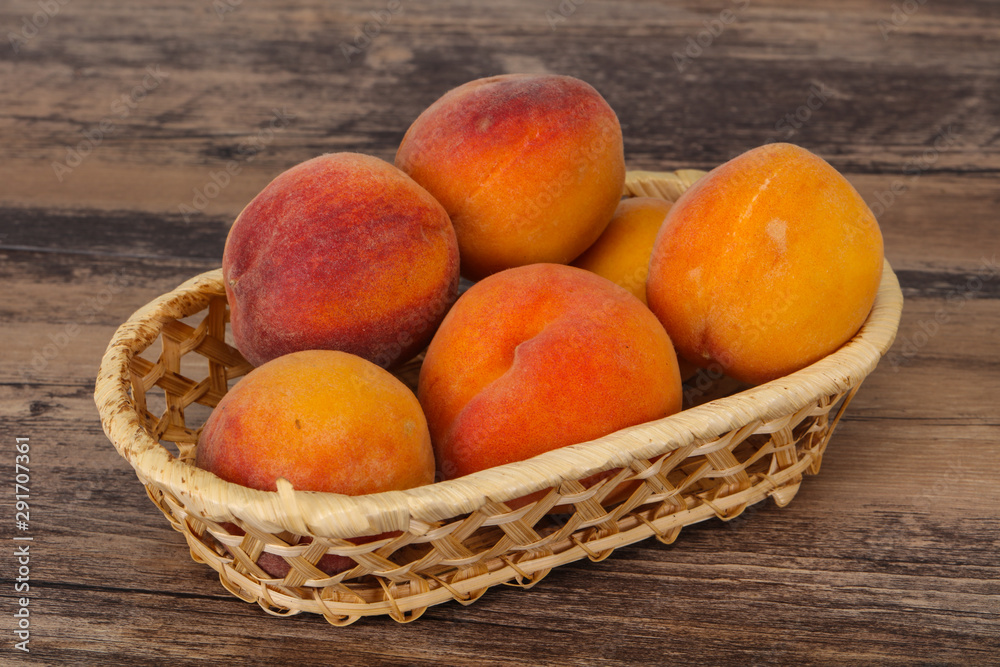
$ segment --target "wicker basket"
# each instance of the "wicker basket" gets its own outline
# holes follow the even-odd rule
[[[808,368],[772,382],[690,408],[672,417],[622,430],[598,440],[553,451],[528,460],[415,489],[356,497],[294,490],[282,482],[277,492],[261,492],[228,483],[191,465],[199,427],[236,378],[252,369],[227,339],[228,310],[220,270],[203,273],[140,309],[116,332],[102,361],[95,396],[105,432],[122,456],[132,465],[153,502],[187,541],[193,560],[211,565],[228,591],[276,615],[316,612],[335,625],[348,625],[363,616],[386,614],[400,623],[417,619],[428,606],[454,599],[465,605],[477,599],[491,586],[504,583],[530,588],[556,566],[581,559],[602,560],[619,547],[653,536],[668,544],[684,526],[713,517],[732,519],[752,504],[771,496],[780,507],[792,501],[804,474],[816,474],[830,435],[852,396],[894,340],[903,301],[895,275],[887,264],[875,306],[859,334],[841,349]],[[704,172],[687,170],[667,173],[629,172],[625,193],[674,199]],[[350,557],[357,566],[333,577],[314,566],[325,552]],[[284,558],[291,568],[284,578],[273,578],[255,564],[262,550]],[[624,480],[636,480],[635,490],[624,503],[608,504],[603,499]],[[503,503],[548,488],[542,500],[514,511]],[[579,482],[599,471],[621,470],[588,488]],[[346,538],[387,533],[395,535],[357,546]],[[412,387],[419,360],[400,373]],[[155,358],[148,350],[159,338],[161,351]]]

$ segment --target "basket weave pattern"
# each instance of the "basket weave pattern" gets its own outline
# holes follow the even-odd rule
[[[895,277],[887,264],[877,302],[862,331],[840,350],[807,369],[779,380],[593,441],[461,478],[416,489],[353,498],[331,494],[296,491],[281,479],[277,492],[261,492],[230,484],[192,466],[200,424],[185,417],[195,404],[214,408],[232,382],[253,368],[226,339],[229,314],[220,270],[204,273],[142,308],[118,330],[104,357],[95,394],[105,432],[145,486],[149,497],[187,541],[193,559],[212,566],[229,592],[276,615],[316,612],[335,625],[346,625],[364,616],[385,614],[402,623],[418,618],[428,606],[454,599],[466,605],[500,582],[530,588],[556,566],[584,558],[603,560],[617,548],[653,536],[666,544],[675,540],[683,526],[714,517],[728,520],[770,496],[781,507],[792,500],[805,474],[816,474],[830,435],[858,387],[892,343],[903,302]],[[667,173],[629,172],[625,194],[675,199],[704,172],[688,170]],[[283,558],[292,568],[284,578],[271,577],[256,564],[263,550]],[[333,577],[314,565],[327,553],[350,557],[356,566]],[[547,488],[546,495],[534,503],[513,511],[504,503]],[[628,499],[615,505],[604,500],[626,480],[632,484]],[[398,373],[412,386],[420,360]],[[155,361],[139,356],[159,339],[161,351]],[[587,487],[580,481],[609,469],[614,474]],[[348,538],[379,535],[376,541],[356,545]]]

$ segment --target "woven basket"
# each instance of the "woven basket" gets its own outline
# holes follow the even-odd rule
[[[280,479],[277,492],[260,492],[226,482],[192,465],[199,427],[233,382],[253,368],[227,340],[228,311],[220,269],[199,275],[142,308],[117,330],[102,361],[95,394],[104,430],[118,451],[133,467],[155,505],[187,540],[192,558],[215,569],[226,589],[276,615],[316,612],[335,625],[348,625],[361,617],[386,614],[400,623],[417,619],[427,607],[453,599],[468,605],[496,583],[532,587],[555,566],[585,558],[601,561],[615,549],[652,536],[669,544],[684,526],[713,517],[731,520],[752,504],[770,497],[781,507],[793,499],[803,475],[817,473],[829,437],[854,393],[894,340],[903,300],[892,268],[886,265],[875,306],[860,332],[841,349],[800,372],[602,438],[456,479],[410,490],[355,497],[294,490]],[[630,172],[625,194],[675,199],[704,172],[688,170],[666,173]],[[270,576],[255,564],[263,550],[284,558],[291,569],[283,579]],[[314,565],[326,553],[350,557],[357,566],[332,577]],[[606,504],[605,497],[626,479],[637,483],[626,501]],[[512,511],[504,503],[547,488],[546,496],[532,504]],[[413,387],[420,360],[403,367],[399,377]],[[620,469],[617,473],[587,488],[580,482],[598,472]],[[395,535],[357,546],[347,538],[386,534]],[[709,398],[727,389],[718,383],[697,392]],[[159,338],[159,355],[150,349]]]

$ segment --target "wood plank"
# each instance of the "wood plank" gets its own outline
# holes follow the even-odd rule
[[[446,21],[431,8],[407,4],[358,60],[349,63],[339,49],[371,15],[370,2],[355,0],[334,11],[313,0],[292,15],[311,18],[298,24],[278,8],[243,4],[224,21],[208,16],[195,22],[187,12],[101,2],[82,8],[69,3],[39,36],[25,44],[21,56],[0,59],[0,82],[12,95],[0,128],[9,139],[0,177],[8,186],[3,202],[52,206],[81,206],[177,211],[210,183],[212,174],[232,163],[241,170],[206,206],[206,212],[233,216],[277,171],[326,151],[355,150],[390,159],[409,122],[442,92],[477,75],[526,69],[578,75],[597,86],[621,116],[629,162],[639,168],[710,167],[765,141],[791,139],[821,153],[847,173],[897,173],[932,144],[939,131],[952,125],[959,142],[934,156],[924,173],[995,173],[1000,165],[994,126],[1000,97],[994,54],[1000,42],[1000,19],[979,3],[966,3],[961,10],[924,7],[888,39],[882,39],[877,23],[891,16],[892,7],[826,2],[803,7],[750,6],[681,72],[673,60],[719,13],[692,2],[673,7],[644,4],[590,3],[553,28],[543,8],[529,2],[500,2],[487,11],[480,4],[459,3]],[[105,118],[115,125],[76,169],[59,180],[52,167]],[[165,78],[129,110],[114,103],[147,78],[146,66],[160,66]],[[780,123],[807,104],[816,85],[830,93],[799,129]],[[177,35],[177,41],[157,42],[144,38],[151,24]],[[287,125],[268,134],[274,108],[296,116]],[[2,17],[14,25],[34,5],[22,4]],[[73,40],[76,33],[117,35],[115,40]],[[620,56],[622,39],[638,45],[629,62]],[[518,31],[510,30],[510,15],[521,16]],[[879,64],[873,71],[858,67],[860,62]],[[968,50],[971,33],[982,43]],[[861,93],[878,85],[879,95]]]
[[[0,312],[8,323],[0,332],[0,340],[11,364],[0,367],[0,380],[9,382],[28,377],[47,382],[57,382],[61,379],[54,375],[29,373],[31,366],[50,366],[37,359],[52,344],[66,363],[58,369],[77,383],[95,378],[97,365],[116,327],[138,308],[196,274],[218,266],[213,260],[164,260],[83,256],[67,254],[7,252],[8,261],[0,265],[0,277],[7,285],[0,295]],[[905,289],[907,299],[896,345],[883,363],[895,376],[919,361],[941,361],[951,373],[940,382],[965,382],[965,372],[978,374],[982,367],[998,363],[994,338],[1000,316],[997,301],[1000,296],[1000,277],[973,272],[969,273],[933,273],[916,271],[901,274],[912,286]],[[985,376],[983,381],[993,387],[993,376]],[[957,397],[963,394],[956,385],[951,387]],[[72,333],[73,345],[68,345],[68,332]]]
[[[995,179],[922,174],[916,180],[901,173],[894,175],[848,175],[854,186],[881,215],[879,221],[883,232],[886,255],[897,271],[963,272],[996,272],[1000,243],[996,226],[981,222],[993,219],[993,213],[1000,205],[1000,192]],[[150,258],[198,260],[206,270],[220,266],[225,240],[232,219],[257,192],[246,193],[247,199],[233,202],[232,216],[199,216],[188,223],[176,210],[159,212],[86,210],[69,212],[33,207],[0,207],[0,259],[14,259],[9,253],[38,249],[137,259]],[[905,188],[899,196],[892,193],[893,183],[902,182]],[[913,286],[901,273],[904,288]],[[880,199],[891,203],[879,210]],[[665,168],[663,164],[646,166]]]
[[[368,0],[230,3],[231,13],[215,14],[216,3],[61,2],[38,33],[12,48],[9,38],[42,7],[36,0],[11,0],[1,5],[0,87],[6,93],[0,115],[0,351],[0,434],[31,437],[32,653],[15,653],[18,664],[52,664],[633,665],[676,661],[750,664],[993,664],[1000,647],[1000,517],[999,278],[983,271],[997,256],[1000,158],[1000,14],[989,0],[928,3],[893,22],[898,3],[856,0],[673,2],[462,0],[444,6],[403,1],[370,44],[348,60],[341,51],[388,3]],[[195,563],[101,431],[91,396],[98,362],[113,331],[132,311],[195,274],[219,266],[227,228],[245,204],[279,171],[323,152],[354,149],[390,160],[411,119],[447,89],[481,75],[548,70],[589,80],[620,114],[630,169],[708,168],[765,141],[791,141],[806,146],[840,168],[875,210],[907,299],[896,346],[858,393],[830,443],[820,475],[807,478],[790,506],[757,505],[727,524],[715,520],[687,528],[671,547],[650,540],[619,550],[605,562],[564,565],[531,590],[493,589],[470,608],[451,603],[432,608],[412,627],[380,617],[337,629],[312,614],[279,620],[228,595],[209,568]],[[8,611],[17,604],[7,555],[0,594]],[[701,35],[726,9],[735,17],[716,34]],[[52,166],[95,143],[68,173]],[[146,80],[141,100],[121,99]],[[0,537],[10,544],[15,527],[5,522]]]
[[[654,641],[696,633],[707,646],[739,645],[739,655],[761,659],[780,644],[788,659],[907,661],[897,653],[899,645],[917,646],[932,661],[985,658],[998,647],[991,630],[997,619],[998,570],[991,548],[976,538],[999,528],[995,520],[953,520],[891,507],[858,513],[826,511],[804,517],[794,504],[784,509],[766,506],[746,521],[727,524],[715,522],[687,529],[673,548],[649,542],[619,550],[609,561],[569,565],[556,571],[529,592],[498,588],[468,609],[453,603],[430,609],[421,622],[434,630],[416,633],[387,619],[370,619],[344,629],[331,628],[318,616],[274,620],[255,608],[223,595],[204,567],[170,557],[187,558],[183,545],[148,553],[156,543],[118,536],[119,556],[108,556],[108,544],[97,541],[89,554],[66,551],[58,536],[47,535],[38,552],[60,552],[68,562],[97,563],[71,573],[87,584],[76,590],[56,563],[41,570],[37,596],[56,619],[70,615],[66,593],[94,608],[87,618],[54,626],[39,642],[40,656],[51,650],[89,650],[95,632],[101,631],[110,652],[183,658],[204,650],[224,657],[242,648],[223,641],[237,625],[252,633],[278,633],[311,656],[331,658],[346,647],[354,660],[403,658],[477,663],[484,656],[509,665],[521,654],[509,637],[522,636],[552,653],[535,664],[581,664],[596,658],[632,665]],[[141,640],[151,627],[182,628],[193,604],[200,610],[199,623],[166,643]],[[552,607],[573,619],[570,626],[548,627]],[[846,647],[838,633],[846,629],[863,641]],[[746,616],[739,627],[730,627],[724,619],[735,613]],[[845,533],[843,526],[865,525],[865,535]],[[587,637],[604,636],[609,639],[596,647]],[[143,555],[138,570],[129,567],[136,554]],[[109,597],[128,600],[128,605],[108,604]],[[791,600],[809,600],[808,614],[797,604]],[[451,640],[442,644],[437,632],[445,632]],[[104,574],[112,569],[119,574],[109,581]],[[54,569],[62,578],[47,579]]]

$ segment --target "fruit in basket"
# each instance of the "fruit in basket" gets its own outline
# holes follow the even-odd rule
[[[596,273],[629,290],[643,302],[647,303],[646,288],[649,261],[655,239],[671,205],[665,200],[653,197],[632,197],[620,202],[609,225],[596,242],[574,261],[571,265]],[[697,367],[679,356],[678,363],[682,379],[686,380],[697,372]]]
[[[684,193],[672,207],[654,244],[647,285],[649,306],[664,325],[680,355],[701,366],[719,368],[732,377],[750,383],[766,382],[799,370],[836,350],[858,331],[872,307],[881,278],[883,262],[883,241],[876,219],[859,194],[839,172],[815,154],[792,144],[776,143],[753,149],[713,170]]]
[[[223,398],[208,419],[200,435],[197,451],[197,465],[231,482],[262,490],[276,490],[276,479],[284,477],[297,489],[359,495],[422,485],[433,481],[434,464],[426,421],[414,393],[390,373],[355,355],[329,350],[311,350],[284,355],[248,373]]]
[[[461,252],[462,274],[474,281],[507,268],[540,262],[569,263],[591,245],[606,227],[621,197],[625,174],[622,132],[615,113],[595,89],[577,78],[552,75],[512,74],[474,80],[451,90],[420,114],[403,137],[394,162],[444,204],[454,224]]]
[[[609,225],[595,243],[571,264],[598,274],[627,289],[646,304],[646,284],[649,260],[656,236],[672,204],[665,200],[652,197],[633,197],[620,202]]]
[[[335,351],[317,350],[287,354],[253,370],[228,392],[213,411],[199,436],[195,464],[227,481],[258,490],[275,491],[278,477],[287,479],[295,489],[357,495],[412,488],[433,482],[435,467],[430,437],[424,415],[413,392],[387,371],[357,356]],[[289,567],[282,557],[264,553],[257,563],[274,576],[285,576]],[[331,573],[354,566],[353,559],[326,554],[317,566]],[[356,539],[357,544],[384,536]]]
[[[628,291],[593,273],[564,265],[538,264],[501,271],[475,284],[457,301],[430,344],[419,377],[418,396],[425,410],[441,475],[449,479],[510,462],[522,460],[559,447],[594,439],[632,425],[661,418],[681,409],[681,385],[671,340],[653,314]]]
[[[452,225],[442,206],[413,180],[387,162],[365,155],[337,152],[308,160],[279,175],[243,209],[230,231],[224,251],[223,269],[236,347],[256,366],[284,354],[305,349],[332,349],[356,354],[385,368],[408,359],[425,345],[458,294],[458,248]]]

